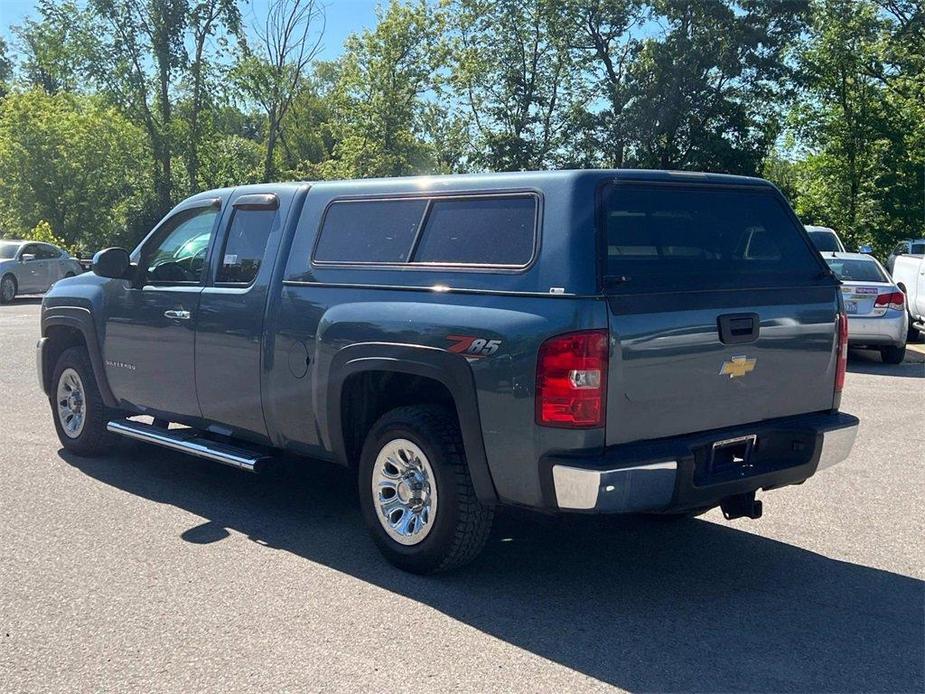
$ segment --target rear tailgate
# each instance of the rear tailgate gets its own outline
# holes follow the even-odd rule
[[[732,426],[832,408],[836,367],[836,323],[839,288],[779,194],[772,187],[675,184],[620,183],[610,184],[603,193],[605,251],[604,278],[607,289],[612,343],[608,390],[606,443],[615,444]]]

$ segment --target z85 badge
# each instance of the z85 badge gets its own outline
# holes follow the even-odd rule
[[[461,354],[467,358],[474,359],[489,357],[495,354],[501,347],[502,341],[495,339],[486,339],[475,336],[467,336],[449,335],[445,338],[455,343],[448,348],[448,351]]]

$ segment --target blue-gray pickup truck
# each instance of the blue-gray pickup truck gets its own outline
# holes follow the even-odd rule
[[[846,367],[847,326],[837,282],[778,189],[760,179],[693,173],[595,170],[256,185],[203,192],[180,203],[133,251],[109,248],[94,257],[93,272],[57,282],[43,300],[37,370],[61,444],[76,455],[101,454],[121,435],[256,472],[293,457],[341,464],[356,474],[362,512],[379,549],[395,565],[420,574],[449,569],[474,558],[485,543],[498,505],[513,505],[551,512],[647,513],[684,517],[721,505],[727,519],[762,515],[754,493],[799,483],[849,455],[859,420],[838,410]]]

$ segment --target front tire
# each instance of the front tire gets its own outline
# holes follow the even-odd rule
[[[880,349],[882,362],[889,364],[898,364],[902,363],[905,357],[906,345],[904,345],[883,347]]]
[[[15,278],[11,275],[5,275],[0,282],[0,303],[4,304],[12,302],[16,295],[18,288]]]
[[[491,528],[494,510],[481,504],[475,494],[465,457],[461,435],[455,419],[447,408],[435,406],[410,406],[393,409],[378,420],[366,438],[359,466],[359,492],[364,518],[374,541],[386,559],[399,568],[413,573],[428,574],[452,569],[473,560],[483,548]]]
[[[98,389],[86,349],[80,346],[65,349],[59,357],[54,370],[51,393],[49,397],[55,428],[62,446],[67,450],[78,455],[88,457],[101,455],[109,451],[115,439],[105,428],[113,413],[105,405]]]

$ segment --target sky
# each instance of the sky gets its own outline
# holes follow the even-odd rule
[[[338,57],[341,53],[344,41],[348,35],[375,25],[377,0],[326,0],[326,26],[322,51],[317,58],[326,60]],[[35,0],[0,0],[0,35],[10,40],[10,27],[21,22],[26,18],[37,14]],[[242,14],[246,23],[252,25],[254,16],[265,16],[268,0],[241,0]]]

